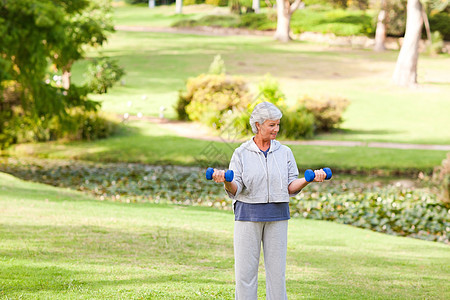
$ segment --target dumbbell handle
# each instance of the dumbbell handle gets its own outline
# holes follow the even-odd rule
[[[315,176],[315,174],[313,170],[309,169],[305,171],[305,180],[308,182],[312,182],[314,180]],[[323,170],[326,174],[326,176],[325,180],[329,180],[332,176],[332,172],[330,168],[323,168]]]
[[[233,182],[232,181],[234,177],[234,172],[231,170],[226,170],[225,173],[225,181],[229,182]],[[214,169],[210,167],[206,170],[206,178],[207,180],[211,180],[214,172]]]

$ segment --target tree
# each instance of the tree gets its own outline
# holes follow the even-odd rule
[[[385,43],[387,31],[386,27],[387,19],[387,0],[381,0],[381,6],[380,11],[378,15],[377,22],[375,38],[375,43],[374,50],[377,51],[383,51],[387,48],[385,48]]]
[[[290,20],[293,13],[299,8],[302,8],[306,5],[300,0],[277,0],[277,26],[274,38],[277,40],[284,42],[287,42],[291,40],[290,33]]]
[[[259,13],[260,11],[260,0],[253,0],[252,3],[252,7],[255,13]]]
[[[107,39],[107,33],[114,31],[111,18],[108,16],[112,7],[109,4],[109,0],[97,0],[92,1],[81,10],[74,14],[68,15],[65,33],[66,37],[59,51],[55,53],[54,61],[57,68],[62,70],[62,82],[63,88],[68,89],[70,85],[71,68],[74,62],[84,57],[85,53],[84,50],[86,46],[97,47],[101,46]]]
[[[423,21],[422,6],[420,0],[408,0],[407,5],[407,17],[405,34],[403,44],[400,51],[393,76],[393,83],[402,86],[413,86],[417,84],[417,65],[419,53],[419,42],[421,37]]]
[[[56,118],[61,124],[70,119],[69,110],[76,108],[83,110],[96,110],[100,103],[87,99],[89,89],[70,85],[65,88],[47,82],[49,66],[53,65],[58,70],[70,72],[70,67],[74,61],[83,57],[83,47],[87,45],[102,44],[106,39],[107,23],[92,11],[92,1],[84,0],[1,0],[0,5],[0,105],[3,114],[0,120],[0,135],[11,123],[8,118],[15,118],[30,125],[34,130],[39,131]],[[107,4],[106,0],[95,2]]]
[[[183,0],[176,0],[176,12],[177,14],[181,14],[182,12],[182,10]]]

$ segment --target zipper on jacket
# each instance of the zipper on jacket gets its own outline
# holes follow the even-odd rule
[[[267,203],[270,203],[270,193],[269,180],[268,163],[267,158],[266,156],[265,158],[266,166],[266,170],[267,186],[267,190],[268,194]],[[267,153],[267,157],[269,155],[269,153]]]

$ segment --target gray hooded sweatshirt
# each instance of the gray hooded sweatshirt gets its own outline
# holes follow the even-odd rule
[[[238,187],[235,196],[227,191],[229,197],[235,201],[239,201],[247,203],[274,203],[289,202],[289,197],[297,194],[289,194],[288,187],[291,182],[298,178],[299,174],[294,156],[290,148],[280,144],[277,140],[272,140],[267,157],[263,154],[255,143],[252,138],[237,148],[234,152],[230,162],[229,169],[234,170],[234,181]]]

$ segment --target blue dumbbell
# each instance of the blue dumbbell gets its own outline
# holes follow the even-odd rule
[[[225,180],[228,182],[232,182],[232,181],[234,177],[234,172],[231,170],[227,170],[225,173]],[[206,178],[207,180],[211,180],[214,172],[214,169],[210,167],[206,170]]]
[[[307,182],[312,182],[314,180],[315,176],[315,174],[313,170],[309,169],[305,171],[305,178]],[[329,180],[332,176],[332,172],[330,168],[323,168],[323,170],[326,174],[326,176],[325,180]]]

